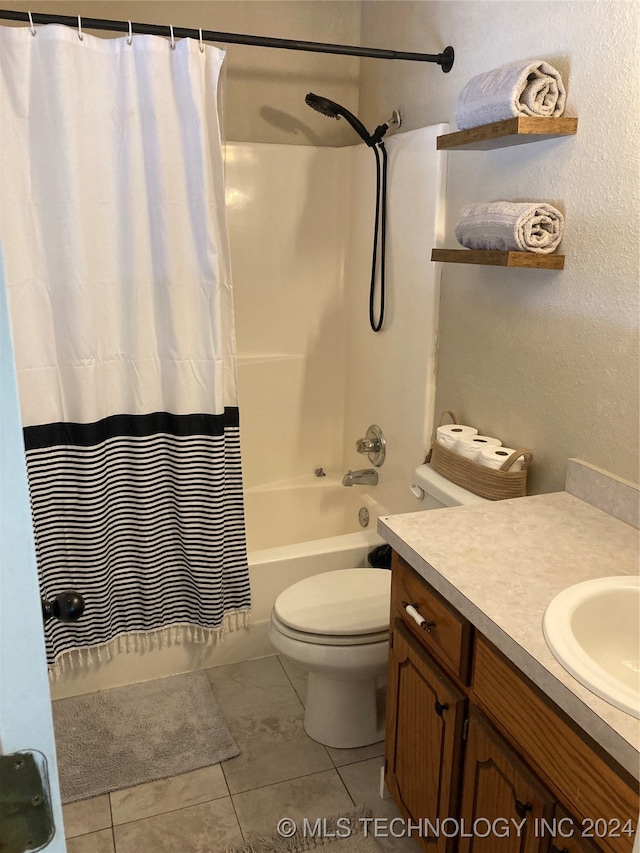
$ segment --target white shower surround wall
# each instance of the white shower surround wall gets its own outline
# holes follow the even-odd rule
[[[381,425],[387,441],[387,455],[375,493],[378,501],[397,512],[419,509],[408,488],[413,469],[423,461],[433,426],[440,268],[430,260],[431,248],[443,239],[446,153],[436,151],[436,136],[449,130],[444,124],[388,136],[389,172],[387,259],[387,308],[384,329],[376,335],[369,327],[368,303],[375,196],[375,160],[366,145],[338,149],[247,143],[227,144],[228,216],[232,255],[239,372],[239,390],[245,488],[273,486],[295,478],[310,478],[316,466],[340,477],[349,468],[370,467],[369,459],[355,452],[355,442],[373,422]]]
[[[433,428],[441,266],[430,261],[432,246],[441,245],[445,227],[445,195],[447,154],[436,150],[436,137],[450,129],[445,123],[391,136],[386,144],[389,152],[389,173],[387,258],[387,311],[382,332],[373,334],[368,321],[368,293],[374,189],[373,156],[363,144],[352,150],[353,157],[351,169],[353,194],[347,256],[345,297],[348,320],[343,465],[352,468],[367,466],[367,458],[355,453],[354,444],[372,422],[382,427],[386,440],[386,458],[375,493],[378,501],[394,513],[416,511],[422,508],[409,490],[414,469],[424,461]]]
[[[253,610],[251,629],[231,633],[217,646],[186,644],[137,653],[119,653],[110,662],[67,673],[51,687],[56,698],[269,654],[268,620],[276,596],[293,582],[323,571],[364,565],[368,551],[382,541],[376,534],[376,515],[422,509],[409,490],[413,469],[422,462],[432,428],[440,269],[430,261],[430,249],[440,241],[443,231],[445,155],[436,151],[435,137],[448,129],[446,124],[396,135],[388,140],[389,161],[387,315],[383,331],[375,335],[368,325],[368,293],[374,201],[375,171],[373,154],[363,145],[340,149],[229,142],[226,147],[227,202],[234,284],[242,442]],[[342,487],[340,481],[347,468],[369,467],[368,458],[355,453],[354,444],[370,423],[379,423],[387,438],[387,457],[377,487]],[[360,506],[367,506],[372,520],[367,530],[360,529],[356,515]],[[321,465],[329,476],[316,479],[313,471]]]

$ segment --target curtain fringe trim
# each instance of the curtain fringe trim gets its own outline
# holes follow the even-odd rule
[[[110,662],[115,655],[123,653],[149,652],[187,643],[213,646],[223,641],[227,633],[231,633],[251,627],[251,614],[248,608],[226,613],[222,625],[216,628],[211,628],[190,624],[181,624],[171,625],[149,632],[136,632],[118,635],[111,640],[94,646],[77,647],[60,653],[53,664],[48,667],[50,681],[54,682],[65,675],[81,667]]]

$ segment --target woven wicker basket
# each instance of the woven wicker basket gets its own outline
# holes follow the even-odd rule
[[[459,454],[438,443],[434,436],[430,450],[425,461],[430,462],[433,468],[447,479],[478,495],[491,500],[500,500],[526,496],[527,472],[533,458],[531,451],[525,448],[518,449],[506,459],[500,469],[491,469]],[[448,413],[454,423],[458,423],[455,414],[448,410],[441,415],[438,426],[442,425],[443,419]],[[523,457],[522,469],[517,471],[510,470],[516,460]]]

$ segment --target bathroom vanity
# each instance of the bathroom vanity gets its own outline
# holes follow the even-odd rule
[[[390,652],[388,673],[385,772],[386,787],[405,818],[420,825],[421,845],[427,851],[523,851],[631,853],[637,829],[640,722],[587,690],[555,660],[545,642],[541,623],[548,603],[567,586],[597,577],[638,574],[638,530],[567,491],[493,503],[382,517],[378,531],[393,546]],[[613,511],[633,514],[636,496],[613,485]],[[587,466],[573,470],[579,493]]]

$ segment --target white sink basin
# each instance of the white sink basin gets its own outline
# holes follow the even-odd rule
[[[640,578],[631,576],[615,576],[602,578],[577,584],[558,594],[548,606],[543,619],[543,631],[548,646],[561,665],[590,690],[616,707],[640,719],[640,630],[639,625],[640,603]]]

